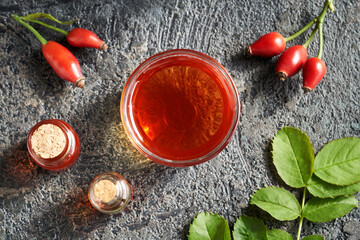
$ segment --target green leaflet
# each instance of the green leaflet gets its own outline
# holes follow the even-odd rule
[[[267,230],[267,239],[270,240],[293,240],[292,236],[288,233],[284,231],[277,229]]]
[[[316,197],[323,198],[332,198],[343,195],[351,195],[359,191],[360,191],[360,182],[351,185],[343,186],[334,185],[326,182],[322,180],[314,175],[313,175],[309,182],[307,184],[307,188],[312,195]]]
[[[307,236],[303,238],[301,239],[303,240],[324,240],[324,237],[320,235],[309,235],[311,236]]]
[[[303,209],[296,198],[287,190],[276,187],[267,187],[259,189],[252,195],[250,203],[256,205],[277,219],[282,221],[295,219],[301,217],[300,226],[303,218],[316,222],[326,222],[345,215],[358,205],[358,201],[355,197],[350,195],[360,190],[360,138],[344,138],[333,141],[326,145],[317,155],[315,161],[311,142],[305,134],[299,130],[291,127],[285,127],[276,134],[273,140],[273,157],[275,166],[282,179],[289,185],[296,188],[304,187],[303,198],[305,204],[307,190],[315,197],[308,200]],[[265,225],[261,220],[243,215],[237,220],[234,226],[233,235],[234,240],[293,240],[292,236],[286,232],[278,229],[267,230]],[[217,215],[200,213],[190,227],[189,239],[226,239],[230,239],[229,230],[226,220]],[[303,237],[302,240],[325,240],[320,234]],[[301,232],[301,227],[299,227],[299,235]]]
[[[68,21],[62,22],[52,16],[52,15],[44,13],[33,13],[35,14],[30,14],[23,17],[22,16],[22,20],[26,21],[35,20],[41,18],[48,18],[50,20],[63,25],[69,25],[78,20],[79,19],[76,19]]]
[[[234,240],[266,240],[267,238],[267,231],[266,227],[262,221],[256,218],[244,215],[240,217],[239,217],[236,222],[234,226],[233,235]]]
[[[311,142],[310,141],[306,134],[295,128],[289,127],[283,127],[275,136],[272,143],[272,151],[274,164],[276,168],[278,173],[285,183],[292,187],[297,188],[304,187],[307,182],[311,177],[313,170],[314,158],[314,154]]]
[[[325,199],[317,198],[311,198],[305,205],[303,211],[303,216],[309,220],[315,222],[326,222],[345,215],[353,209],[353,208],[358,206],[358,200],[353,196],[349,197],[341,196],[333,199],[329,198]]]
[[[275,187],[268,187],[262,188],[257,190],[251,197],[251,204],[254,204],[266,211],[275,218],[282,221],[287,220],[293,220],[300,216],[301,208],[298,202],[294,196],[288,191],[284,189]]]
[[[230,231],[227,221],[222,217],[216,214],[200,212],[196,218],[194,218],[193,222],[190,226],[188,238],[190,240],[231,240]]]
[[[353,184],[360,181],[360,138],[345,138],[339,139],[332,141],[320,150],[316,157],[314,167],[314,174],[324,181],[332,184],[339,185],[348,185]]]

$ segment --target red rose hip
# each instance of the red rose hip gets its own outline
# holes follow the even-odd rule
[[[96,34],[89,30],[81,28],[75,28],[70,31],[66,37],[69,44],[76,47],[85,47],[96,48],[100,50],[106,50],[107,46],[104,41],[100,40]]]
[[[302,76],[303,74],[303,88],[305,93],[310,92],[313,90],[322,79],[326,73],[326,66],[324,62],[320,59],[316,57],[312,57],[314,58],[309,58],[306,62],[303,67]]]
[[[42,51],[44,56],[47,60],[56,73],[64,80],[72,82],[75,86],[83,88],[85,83],[85,79],[81,72],[80,65],[78,61],[74,55],[66,48],[60,44],[56,42],[52,41],[47,41],[47,43],[42,45]]]
[[[307,58],[307,52],[305,47],[301,45],[296,45],[291,47],[284,51],[284,52],[279,58],[277,61],[276,66],[276,72],[278,76],[279,74],[280,80],[284,81],[287,77],[290,77],[298,73],[301,69]]]
[[[275,32],[271,32],[262,36],[256,41],[251,45],[246,48],[247,53],[250,55],[265,57],[270,57],[275,56],[279,54],[285,49],[286,45],[286,43],[284,37],[279,33]]]

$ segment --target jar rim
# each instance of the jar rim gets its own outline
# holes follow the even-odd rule
[[[218,62],[216,60],[205,54],[197,51],[186,49],[173,49],[156,54],[143,61],[133,72],[128,79],[123,90],[120,104],[121,108],[121,117],[124,128],[134,146],[144,155],[155,162],[165,165],[179,167],[196,165],[211,159],[221,152],[226,146],[235,132],[237,126],[240,118],[240,101],[238,92],[234,82],[227,70]],[[137,131],[135,123],[131,123],[130,117],[128,113],[128,109],[131,104],[129,104],[132,98],[132,91],[136,85],[136,81],[142,74],[150,69],[150,67],[165,59],[170,60],[177,56],[188,57],[196,61],[200,61],[209,66],[209,68],[218,72],[226,84],[226,86],[230,91],[229,97],[233,98],[234,106],[232,123],[230,124],[226,134],[218,145],[209,152],[202,156],[190,159],[181,160],[164,158],[155,154],[141,143],[141,142],[137,137],[135,133]]]

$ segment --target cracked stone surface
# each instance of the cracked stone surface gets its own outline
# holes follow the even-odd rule
[[[325,18],[324,58],[328,70],[325,78],[311,94],[302,94],[300,74],[282,83],[273,74],[276,59],[243,58],[242,48],[266,32],[277,31],[288,37],[321,12],[324,0],[302,1],[290,0],[268,1],[203,0],[199,1],[118,0],[71,1],[51,0],[35,1],[1,0],[0,5],[0,150],[0,239],[185,239],[192,219],[201,211],[214,212],[226,217],[231,227],[238,216],[245,214],[263,219],[268,228],[280,228],[296,235],[298,221],[279,222],[249,203],[250,195],[260,187],[271,185],[286,187],[277,174],[271,162],[270,144],[275,132],[282,127],[288,125],[300,128],[310,137],[316,152],[329,141],[348,136],[360,136],[360,76],[359,72],[360,2],[355,0],[335,1],[336,11]],[[242,109],[239,126],[231,142],[217,157],[201,165],[185,168],[174,168],[158,165],[145,158],[132,146],[124,132],[120,117],[119,103],[123,87],[131,72],[143,61],[155,53],[174,48],[188,48],[208,54],[223,64],[233,77],[240,94]],[[62,35],[42,27],[36,27],[46,39],[58,41],[71,50],[79,60],[88,82],[84,89],[77,89],[57,76],[42,55],[40,43],[29,31],[9,18],[10,14],[26,15],[35,12],[47,12],[62,20],[81,18],[73,26],[91,29],[109,44],[109,50],[103,53],[93,49],[77,49],[69,46]],[[78,161],[71,169],[56,173],[43,170],[30,161],[26,149],[26,138],[30,128],[42,119],[57,118],[66,121],[77,131],[82,143],[81,155]],[[126,211],[116,215],[102,215],[89,206],[87,187],[93,177],[104,171],[115,171],[123,175],[134,187],[134,200]],[[346,216],[327,223],[304,222],[302,235],[321,234],[327,239],[359,239],[360,209],[355,209]],[[318,39],[309,46],[309,56],[316,56]],[[311,33],[307,33],[289,44],[302,44]],[[293,194],[299,197],[301,193],[294,189]],[[70,31],[69,25],[60,27]]]

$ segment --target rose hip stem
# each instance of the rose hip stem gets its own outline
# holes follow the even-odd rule
[[[47,43],[47,41],[30,25],[22,20],[21,17],[14,14],[11,14],[11,17],[28,29],[35,35],[42,44],[42,45],[46,45]]]
[[[36,23],[61,33],[65,35],[69,44],[76,47],[85,47],[96,48],[100,50],[105,50],[108,48],[105,42],[99,39],[97,35],[93,32],[89,30],[81,28],[75,28],[68,32],[64,30],[45,23],[41,21],[37,20],[28,20],[28,21]]]
[[[310,21],[306,26],[294,34],[286,38],[285,37],[285,42],[291,41],[303,33],[308,29],[315,23],[317,23],[316,29],[319,29],[319,35],[320,33],[320,27],[321,29],[321,36],[322,34],[322,29],[323,21],[328,9],[330,9],[332,13],[334,10],[333,0],[326,0],[322,11],[319,16]],[[322,36],[321,37],[322,39]]]
[[[47,41],[31,26],[27,23],[22,20],[19,16],[12,14],[11,16],[18,22],[24,26],[32,32],[38,39],[42,44],[42,51],[44,56],[47,60],[55,72],[63,79],[72,82],[76,86],[81,88],[84,87],[85,82],[85,78],[83,76],[81,72],[80,65],[78,61],[74,55],[67,49],[60,44],[52,41]]]
[[[66,21],[62,22],[55,18],[51,15],[46,13],[35,13],[31,14],[24,16],[21,17],[22,20],[25,21],[35,20],[41,18],[48,18],[50,20],[63,25],[69,25],[78,20],[77,18],[69,21]]]
[[[314,18],[313,20],[309,22],[306,26],[294,34],[286,38],[285,37],[285,42],[291,41],[292,40],[296,38],[308,29],[315,23],[317,18]]]
[[[334,6],[332,0],[327,0],[324,5],[324,7],[321,13],[317,19],[317,27],[319,30],[319,47],[318,58],[321,59],[323,50],[323,24],[325,16],[326,16],[327,11],[328,7],[331,11],[332,13],[334,10]]]

